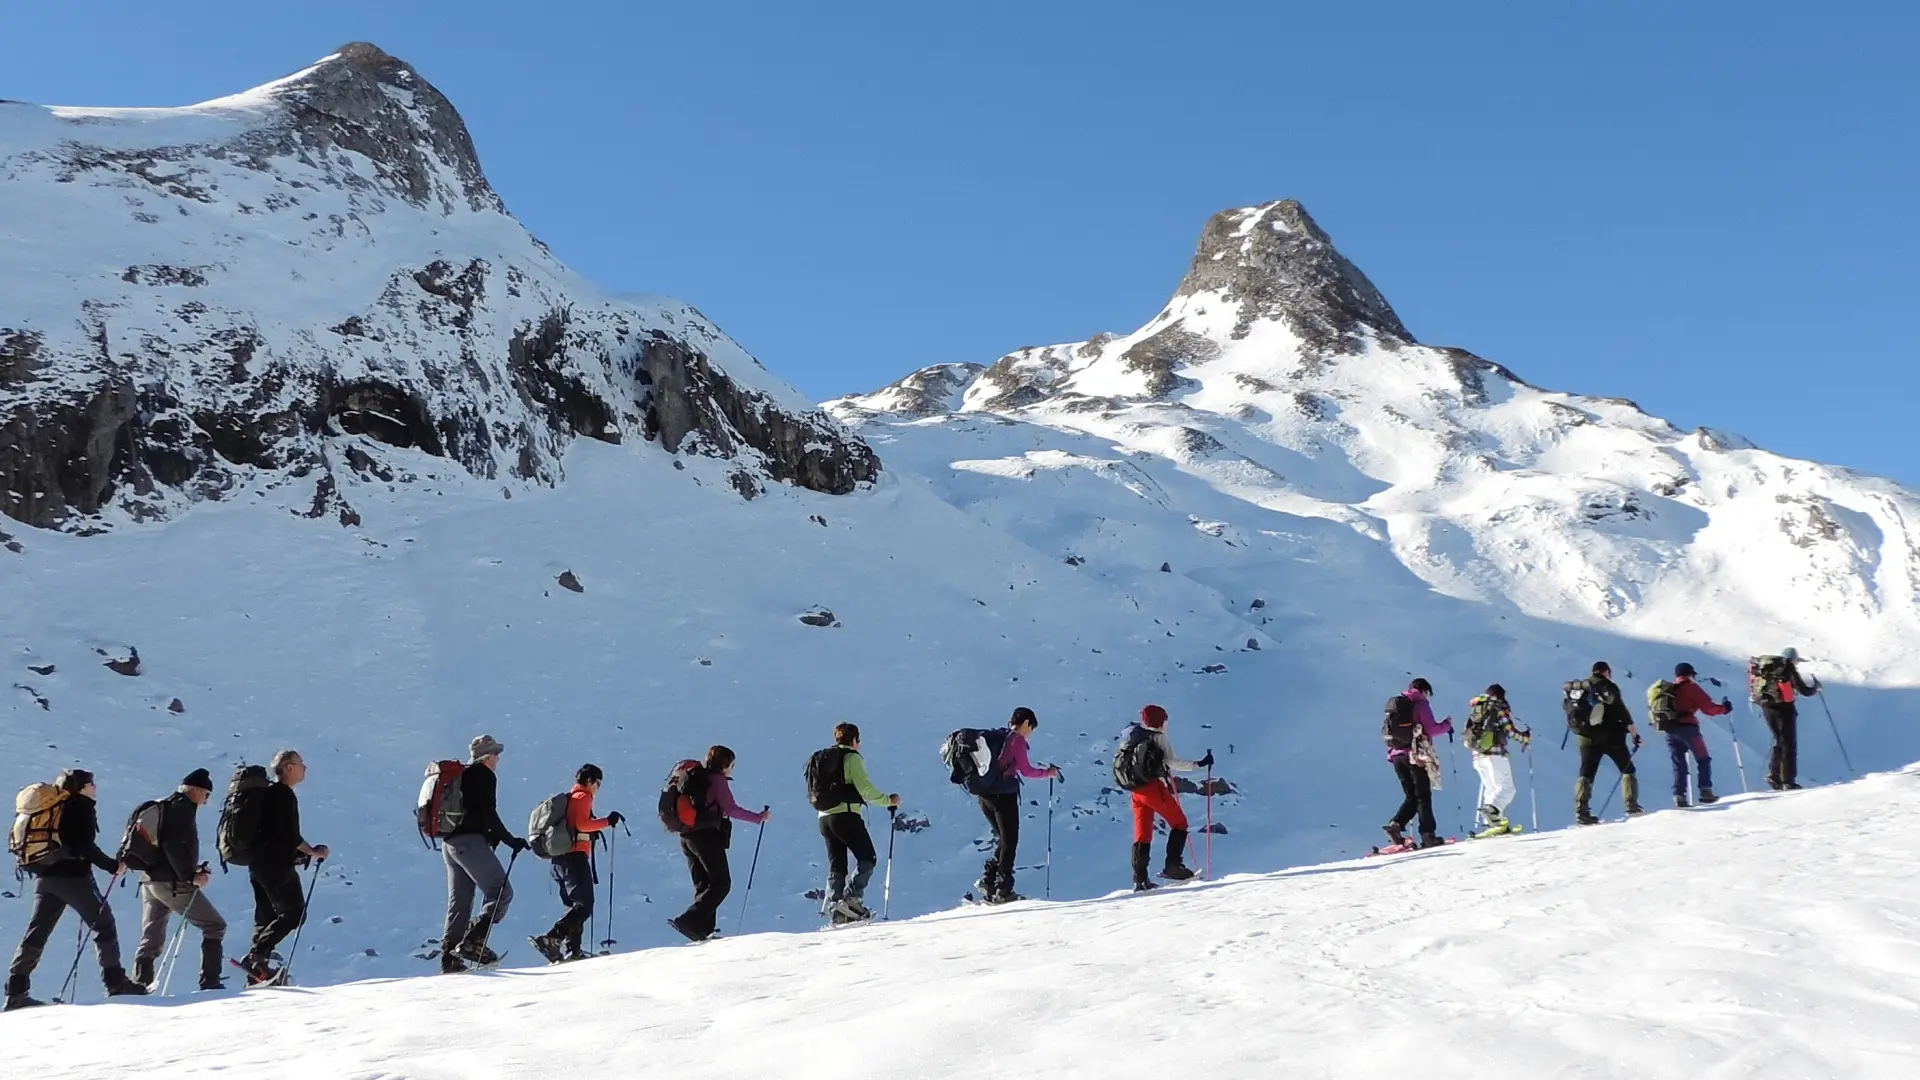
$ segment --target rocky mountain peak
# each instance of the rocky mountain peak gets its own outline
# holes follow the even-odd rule
[[[291,110],[286,131],[294,137],[291,145],[270,143],[266,149],[311,154],[342,150],[363,154],[377,166],[384,187],[413,204],[424,207],[437,200],[449,211],[455,202],[464,202],[471,210],[503,210],[503,205],[486,180],[465,123],[450,101],[407,63],[366,42],[352,42],[301,72],[269,85],[266,91]]]
[[[1232,337],[1244,338],[1255,321],[1275,318],[1285,322],[1316,352],[1350,351],[1363,331],[1403,344],[1415,341],[1376,286],[1335,248],[1332,241],[1297,200],[1288,199],[1252,207],[1221,211],[1208,220],[1190,268],[1175,295],[1179,297],[1214,291],[1240,307]]]

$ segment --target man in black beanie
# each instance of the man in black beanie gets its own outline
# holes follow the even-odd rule
[[[223,989],[223,942],[227,924],[202,891],[209,881],[208,868],[200,861],[200,843],[197,828],[197,810],[210,800],[214,784],[208,771],[199,768],[183,779],[176,792],[161,801],[157,842],[161,858],[146,874],[141,890],[143,910],[141,935],[134,959],[133,979],[152,990],[156,979],[156,963],[165,950],[170,917],[178,914],[202,934],[199,990]]]

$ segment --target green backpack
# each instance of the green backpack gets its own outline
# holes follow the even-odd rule
[[[1647,698],[1650,721],[1657,731],[1666,732],[1679,722],[1679,712],[1677,706],[1677,685],[1661,678],[1648,687]]]
[[[1485,694],[1471,698],[1465,730],[1466,744],[1472,751],[1483,753],[1492,752],[1505,745],[1505,728],[1508,721],[1509,711],[1506,703]]]

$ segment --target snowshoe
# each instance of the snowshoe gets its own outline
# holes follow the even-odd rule
[[[246,988],[284,985],[285,981],[284,969],[274,967],[269,961],[248,959],[229,959],[229,963],[246,974]]]
[[[477,940],[469,940],[461,943],[452,954],[457,958],[467,963],[471,968],[490,968],[498,965],[503,957],[489,948],[484,942]]]
[[[1167,866],[1160,871],[1160,877],[1173,881],[1186,881],[1194,878],[1198,875],[1189,868],[1181,864],[1173,864]]]
[[[992,905],[998,905],[1022,901],[1028,897],[1009,891],[989,895],[985,899],[985,903]]]
[[[7,996],[3,1007],[0,1007],[0,1011],[9,1012],[25,1009],[45,1006],[48,1003],[25,994]]]
[[[1803,790],[1802,786],[1796,782],[1791,783],[1787,783],[1783,785],[1783,790],[1792,791],[1796,791]]]
[[[1390,822],[1382,826],[1383,830],[1389,838],[1391,846],[1400,846],[1407,843],[1407,838],[1405,834],[1405,826],[1394,822]]]
[[[528,938],[530,943],[543,958],[550,964],[557,964],[563,962],[565,958],[562,944],[545,935],[535,935]]]
[[[667,923],[677,932],[688,939],[692,943],[700,943],[716,935],[713,934],[701,935],[690,929],[681,921],[679,916],[666,919]]]
[[[467,964],[457,957],[451,954],[443,954],[440,958],[440,974],[458,974],[465,973],[470,970]]]
[[[1425,849],[1443,846],[1448,842],[1436,834],[1430,833],[1423,833],[1418,844],[1418,849]]]
[[[115,971],[107,976],[104,983],[108,997],[145,996],[149,993],[147,987],[128,978],[124,971]]]
[[[1133,883],[1132,890],[1137,893],[1156,890],[1161,887],[1154,882],[1147,880],[1138,880]]]

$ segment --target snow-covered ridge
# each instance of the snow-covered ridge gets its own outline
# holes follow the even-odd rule
[[[1920,920],[1920,874],[1903,851],[1905,810],[1920,812],[1920,774],[1909,770],[1830,790],[1734,798],[1708,810],[1660,814],[1637,822],[1236,878],[1147,895],[954,911],[835,933],[760,934],[534,971],[224,994],[215,1000],[93,1005],[0,1017],[10,1060],[20,1075],[177,1077],[468,1076],[545,1080],[560,1062],[587,1061],[614,1077],[828,1077],[848,1071],[925,1080],[973,1080],[984,1056],[1051,1078],[1199,1076],[1236,1080],[1281,1076],[1510,1080],[1566,1076],[1906,1080],[1916,1068],[1911,1019],[1920,997],[1911,928]]]
[[[94,109],[0,103],[0,233],[9,237],[0,284],[0,511],[27,524],[90,531],[252,488],[302,512],[354,521],[353,487],[419,478],[421,459],[391,449],[419,449],[507,487],[557,483],[572,439],[657,440],[667,448],[736,458],[735,486],[752,495],[765,477],[841,493],[878,474],[875,456],[685,303],[617,300],[569,271],[511,217],[485,178],[464,124],[450,102],[409,66],[368,44],[353,44],[299,72],[244,93],[178,109]]]
[[[1161,463],[1161,496],[1135,513],[1225,518],[1245,540],[1206,559],[1227,567],[1295,557],[1291,523],[1307,516],[1351,525],[1355,544],[1385,546],[1403,566],[1444,593],[1546,618],[1738,655],[1768,641],[1810,643],[1857,678],[1916,684],[1920,670],[1910,644],[1920,632],[1920,497],[1891,482],[1769,453],[1728,432],[1680,430],[1625,400],[1544,390],[1463,349],[1418,344],[1384,298],[1295,201],[1225,211],[1208,222],[1189,273],[1165,308],[1138,331],[1013,352],[984,369],[940,364],[877,393],[829,402],[829,408],[886,446],[888,460],[949,488],[950,462],[974,476],[1012,445],[1023,463],[1050,449],[1071,471],[1091,462]],[[961,504],[979,497],[971,489],[950,493]],[[939,394],[906,392],[936,384]]]

